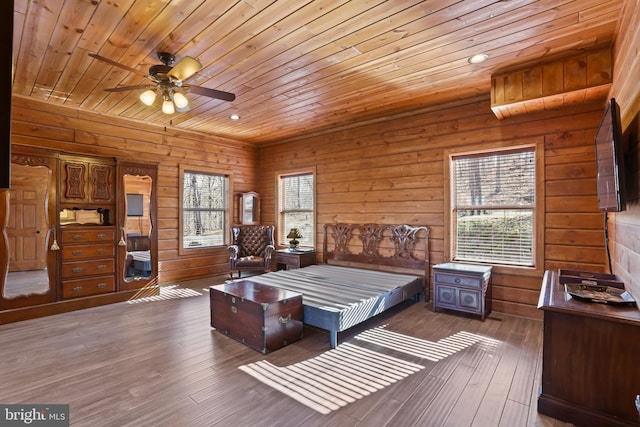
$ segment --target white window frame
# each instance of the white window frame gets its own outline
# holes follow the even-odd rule
[[[231,217],[232,216],[231,209],[232,179],[231,175],[222,172],[216,172],[197,167],[184,167],[180,165],[179,204],[179,254],[182,255],[200,253],[209,253],[221,247],[227,247],[229,240],[229,233]],[[224,205],[222,209],[212,209],[223,212],[222,239],[221,243],[208,245],[188,246],[185,247],[184,224],[184,203],[184,184],[185,174],[216,176],[224,178],[225,182],[224,201]]]
[[[317,198],[316,191],[316,172],[315,168],[308,169],[276,173],[276,216],[277,220],[276,241],[277,246],[289,247],[289,239],[285,238],[289,232],[284,223],[284,217],[285,213],[282,204],[283,199],[282,188],[283,179],[296,176],[311,175],[313,179],[313,184],[312,193],[313,197],[312,210],[308,211],[311,217],[310,229],[300,230],[303,238],[299,239],[301,248],[315,248],[316,236],[316,202]]]
[[[470,146],[455,149],[445,150],[444,163],[445,203],[445,229],[449,232],[445,233],[445,257],[455,262],[456,246],[456,225],[455,194],[455,183],[451,175],[453,162],[455,158],[463,156],[486,155],[503,152],[508,152],[533,149],[535,162],[535,204],[533,208],[532,253],[532,265],[523,265],[497,262],[488,260],[460,261],[474,263],[491,265],[506,269],[519,269],[542,270],[544,265],[544,214],[545,210],[544,195],[544,143],[541,137],[523,141],[518,144],[508,142],[488,145],[475,148]]]

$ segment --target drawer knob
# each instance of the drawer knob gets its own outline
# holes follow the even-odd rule
[[[75,287],[71,290],[74,292],[80,292],[84,289],[83,288],[82,286],[79,286]]]
[[[104,270],[108,267],[106,265],[100,264],[102,265],[98,265],[97,268],[99,270]]]
[[[72,269],[72,272],[75,273],[81,273],[83,270],[84,269],[80,267],[76,267]]]
[[[98,235],[97,233],[97,238],[99,239],[103,239],[105,238],[105,234],[101,233],[99,233]]]
[[[100,254],[104,254],[106,252],[104,248],[99,248],[98,250],[97,248],[97,253]]]
[[[74,234],[73,236],[72,234],[72,239],[75,240],[80,240],[82,239],[82,235],[78,234]]]
[[[456,277],[454,280],[454,281],[456,284],[460,284],[461,283],[461,279]]]
[[[102,289],[106,288],[107,284],[106,286],[106,283],[99,283],[97,286],[97,288]]]
[[[231,306],[231,312],[234,314],[238,313],[237,312],[237,307],[233,306]]]
[[[73,249],[72,254],[76,256],[82,255],[83,252],[80,250],[74,250]]]

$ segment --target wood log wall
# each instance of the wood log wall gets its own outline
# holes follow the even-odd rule
[[[195,170],[231,174],[233,191],[250,191],[256,189],[257,151],[253,145],[198,134],[179,131],[124,120],[108,119],[101,115],[78,112],[74,109],[49,105],[21,97],[14,97],[12,108],[12,143],[40,147],[61,152],[124,158],[158,163],[158,193],[159,283],[163,285],[208,276],[225,276],[228,271],[228,255],[225,247],[194,255],[179,256],[179,169],[180,165]]]
[[[610,215],[611,245],[613,272],[619,276],[636,300],[640,302],[640,107],[640,54],[640,0],[625,0],[621,16],[620,28],[614,51],[614,81],[611,93],[621,107],[622,125],[627,140],[626,151],[626,189],[627,211]]]
[[[445,250],[445,205],[444,152],[448,149],[470,146],[481,149],[501,141],[516,145],[526,141],[542,142],[544,146],[545,197],[543,201],[545,230],[544,265],[534,270],[495,268],[493,280],[493,307],[495,311],[540,318],[540,314],[536,308],[544,269],[572,268],[602,272],[605,266],[603,218],[597,207],[594,136],[604,110],[604,101],[499,120],[492,114],[489,98],[464,102],[457,106],[361,125],[262,149],[262,184],[263,222],[276,223],[275,193],[273,183],[277,173],[316,167],[317,248],[322,244],[321,224],[330,222],[426,224],[430,226],[431,265],[448,260]]]

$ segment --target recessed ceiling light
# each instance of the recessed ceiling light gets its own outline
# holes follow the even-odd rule
[[[471,64],[476,64],[481,63],[487,60],[490,57],[486,54],[477,54],[468,58],[468,62]]]
[[[230,119],[235,120],[239,120],[240,118],[241,117],[237,114],[232,114],[230,117]]]

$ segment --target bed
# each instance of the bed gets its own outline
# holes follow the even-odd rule
[[[358,324],[408,299],[419,300],[421,294],[429,301],[429,269],[428,228],[424,226],[337,223],[324,225],[323,233],[322,264],[308,266],[300,269],[276,271],[251,277],[251,281],[302,293],[303,299],[303,320],[305,324],[329,331],[331,348],[337,347],[338,333]]]

